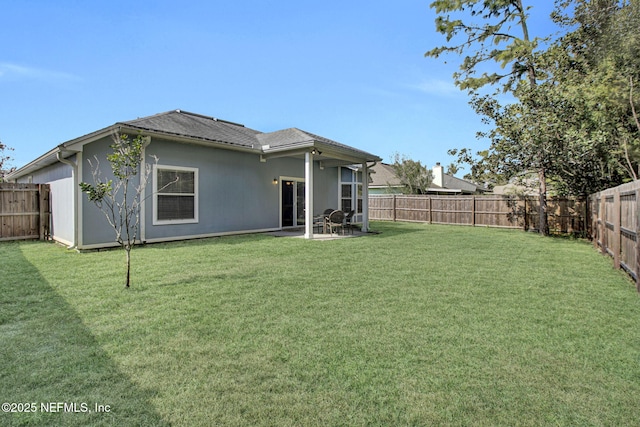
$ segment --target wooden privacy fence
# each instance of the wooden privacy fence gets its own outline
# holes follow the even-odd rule
[[[444,224],[479,226],[533,230],[538,229],[539,200],[535,197],[491,196],[440,196],[418,195],[370,195],[369,200],[369,218],[373,220],[408,221]],[[578,234],[586,234],[586,202],[570,198],[549,198],[547,202],[548,223],[551,232]]]
[[[614,266],[626,270],[634,279],[638,290],[640,293],[640,263],[638,259],[640,255],[639,238],[640,231],[638,218],[640,198],[640,180],[625,184],[590,195],[588,201],[590,206],[591,236],[594,246],[599,249],[602,253],[607,254],[613,258]]]
[[[45,240],[50,236],[50,218],[51,214],[49,201],[50,189],[48,184],[26,184],[0,183],[0,240],[37,239]]]

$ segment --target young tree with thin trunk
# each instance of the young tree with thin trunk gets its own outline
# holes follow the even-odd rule
[[[82,182],[80,186],[82,191],[87,194],[88,199],[98,207],[115,233],[115,240],[126,252],[126,274],[125,287],[130,288],[131,256],[131,251],[137,240],[140,220],[140,209],[144,200],[140,199],[148,181],[151,170],[151,164],[144,165],[143,152],[149,139],[140,134],[131,140],[128,134],[113,133],[113,152],[107,156],[113,175],[114,179],[106,179],[102,177],[99,160],[95,156],[94,161],[88,160],[92,170],[93,184]],[[159,158],[153,156],[156,164]]]

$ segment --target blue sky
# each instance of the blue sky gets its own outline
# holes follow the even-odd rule
[[[456,58],[432,59],[423,57],[426,51],[445,42],[435,30],[431,0],[369,1],[242,0],[182,2],[168,1],[118,1],[26,0],[3,3],[0,60],[0,141],[14,148],[12,165],[20,167],[59,144],[116,123],[171,110],[180,109],[245,124],[249,128],[266,132],[295,127],[377,154],[388,162],[396,151],[431,167],[437,162],[450,164],[449,148],[487,149],[489,142],[477,140],[475,134],[483,125],[468,105],[467,95],[453,86],[451,74],[456,70]],[[534,32],[545,33],[553,0],[538,2],[532,11]]]

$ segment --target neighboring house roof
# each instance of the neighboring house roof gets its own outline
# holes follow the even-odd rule
[[[173,140],[210,145],[229,149],[254,152],[265,158],[284,156],[301,156],[311,148],[315,148],[317,154],[313,159],[333,164],[344,164],[366,162],[376,162],[381,160],[378,156],[317,135],[294,128],[269,133],[265,133],[245,127],[244,125],[211,117],[179,110],[175,110],[128,121],[118,122],[113,125],[69,141],[65,142],[9,175],[6,179],[15,179],[58,161],[62,158],[67,158],[82,150],[81,146],[115,132],[133,132],[140,131],[149,136],[167,137]]]
[[[456,177],[448,174],[443,174],[443,183],[441,188],[448,189],[452,189],[459,190],[463,193],[474,193],[480,191],[487,191],[484,188],[471,182]]]
[[[379,188],[381,189],[389,187],[402,187],[400,180],[395,173],[393,166],[385,163],[379,163],[370,169],[372,170],[369,188]]]
[[[485,187],[463,179],[444,173],[444,169],[439,162],[432,168],[434,192],[443,193],[466,194],[482,193],[488,191]]]
[[[445,174],[441,165],[437,163],[432,170],[433,180],[427,192],[430,193],[470,194],[487,191],[484,187],[475,184],[448,174]],[[391,191],[398,190],[403,186],[399,179],[396,175],[393,166],[385,163],[379,163],[371,168],[374,173],[372,173],[369,188],[374,189],[382,189],[389,188]]]

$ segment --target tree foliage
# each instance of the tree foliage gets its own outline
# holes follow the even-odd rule
[[[531,8],[524,6],[521,0],[486,0],[481,2],[477,0],[436,0],[429,5],[438,15],[435,22],[437,31],[446,37],[447,44],[430,50],[424,55],[437,58],[444,53],[453,53],[464,57],[458,72],[454,73],[455,84],[462,89],[476,90],[488,84],[501,84],[502,91],[510,91],[518,80],[524,75],[531,79],[535,79],[536,73],[532,56],[544,38],[530,38],[527,22],[527,11]],[[489,62],[496,62],[504,72],[484,72],[479,76],[477,75],[480,67]],[[520,34],[513,30],[514,26],[520,29]]]
[[[108,180],[102,176],[99,159],[95,156],[94,161],[88,160],[92,170],[93,184],[83,182],[79,184],[81,189],[87,196],[89,201],[93,202],[100,210],[115,233],[115,240],[126,252],[126,276],[125,287],[130,287],[131,250],[136,243],[140,220],[140,209],[143,203],[142,194],[147,184],[151,169],[150,163],[143,166],[143,155],[146,139],[141,133],[132,139],[127,134],[113,133],[113,142],[110,146],[113,152],[106,157],[110,164],[113,178]],[[158,159],[154,157],[156,165]]]
[[[557,86],[545,83],[537,86],[535,91],[527,91],[526,85],[518,95],[520,102],[502,105],[495,99],[488,96],[474,98],[472,102],[477,111],[482,114],[486,122],[492,124],[490,130],[480,134],[491,141],[489,149],[472,160],[473,179],[493,180],[497,184],[521,178],[531,183],[531,171],[543,169],[553,192],[560,195],[586,195],[604,188],[612,181],[621,180],[621,165],[612,156],[606,135],[601,131],[599,123],[580,97],[571,98],[564,96]],[[535,144],[526,143],[533,140]]]
[[[450,163],[447,167],[446,173],[450,175],[454,175],[458,173],[459,169],[459,165],[455,163]]]
[[[392,166],[396,175],[404,187],[404,192],[408,194],[425,194],[430,186],[432,181],[432,174],[430,170],[419,161],[410,160],[407,156],[395,153]]]
[[[599,127],[594,139],[600,138],[607,141],[610,167],[615,167],[619,176],[624,176],[628,179],[637,179],[638,163],[640,159],[640,121],[638,117],[640,98],[637,88],[640,81],[640,3],[636,0],[628,1],[604,0],[592,1],[576,0],[572,2],[563,1],[553,17],[560,24],[576,28],[556,44],[555,48],[563,53],[566,59],[557,70],[556,79],[568,98],[582,99],[584,109]],[[568,15],[566,9],[571,6],[572,15]],[[613,178],[610,186],[620,181]]]
[[[529,33],[528,14],[529,6],[525,6],[521,0],[436,0],[429,5],[438,13],[436,20],[436,30],[446,37],[447,44],[428,51],[425,55],[436,58],[445,53],[465,55],[458,72],[454,73],[454,81],[459,88],[467,90],[472,97],[472,105],[479,114],[485,114],[489,121],[496,120],[496,112],[500,111],[491,100],[491,96],[481,97],[479,90],[488,85],[494,85],[497,89],[492,96],[500,92],[508,92],[516,95],[523,81],[527,82],[530,91],[535,91],[540,77],[537,61],[540,44],[548,38],[531,37]],[[539,229],[542,234],[548,234],[546,213],[547,173],[544,151],[539,147],[546,142],[531,126],[536,126],[532,120],[529,125],[516,132],[521,141],[521,146],[526,147],[532,155],[519,158],[520,164],[527,159],[529,164],[522,166],[531,171],[535,171],[538,176],[540,203]],[[485,71],[478,77],[481,68],[497,64],[504,72],[491,72]],[[494,133],[494,137],[504,141],[511,137],[502,137]],[[501,120],[507,120],[503,114]]]
[[[477,1],[440,0],[431,4],[441,14],[436,21],[436,29],[447,36],[448,43],[463,35],[467,38],[426,53],[434,57],[446,51],[467,54],[459,71],[454,76],[459,87],[469,90],[472,105],[491,129],[478,135],[491,141],[489,149],[475,154],[464,148],[449,151],[471,166],[472,180],[500,182],[519,177],[530,177],[531,172],[537,172],[541,195],[545,193],[548,182],[558,194],[583,195],[636,178],[640,157],[640,88],[640,0],[558,0],[551,18],[563,28],[555,37],[529,38],[525,8],[519,0],[497,0]],[[505,105],[495,93],[482,94],[477,89],[488,83],[501,83],[502,90],[510,93],[515,101]],[[495,61],[508,71],[502,74],[485,72],[480,78],[474,75],[480,64]],[[508,23],[520,25],[520,36],[503,33]],[[454,12],[458,14],[458,20],[449,16]]]
[[[8,151],[13,151],[13,149],[4,144],[0,140],[0,182],[4,182],[4,176],[13,171],[15,169],[7,167],[8,162],[13,161],[12,157],[7,154]]]
[[[551,43],[546,50],[535,55],[538,74],[546,76],[533,87],[526,80],[518,82],[514,93],[518,102],[504,107],[497,106],[497,101],[489,97],[473,99],[474,106],[494,128],[485,134],[491,141],[489,153],[481,157],[473,170],[479,174],[486,174],[489,169],[497,170],[507,178],[526,172],[528,167],[544,167],[555,192],[561,194],[583,196],[630,179],[635,179],[638,160],[638,138],[640,127],[636,121],[635,107],[638,103],[632,83],[638,79],[640,58],[633,55],[638,46],[628,40],[637,40],[638,26],[634,31],[629,21],[639,24],[638,3],[620,6],[616,1],[603,0],[596,2],[574,2],[574,16],[570,18],[556,10],[553,19],[574,29]],[[535,144],[525,144],[528,132]]]

